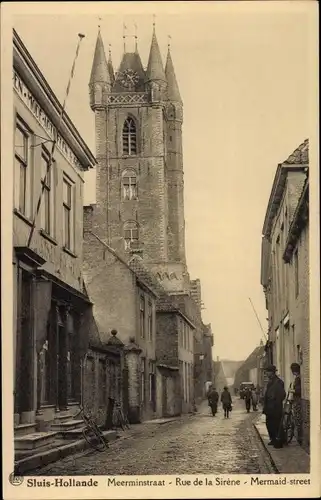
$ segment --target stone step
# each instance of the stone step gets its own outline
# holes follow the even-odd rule
[[[58,423],[62,422],[69,421],[71,420],[72,416],[69,411],[69,413],[63,414],[59,414],[55,415],[53,424],[54,423]]]
[[[83,420],[79,420],[71,419],[73,420],[64,421],[56,423],[52,423],[50,428],[54,431],[59,432],[63,432],[68,430],[77,429],[84,426],[84,424]]]
[[[83,439],[83,430],[85,427],[81,428],[83,429],[75,429],[61,433],[63,439],[68,440],[74,440]],[[108,431],[103,431],[104,436],[107,441],[111,441],[115,440],[117,436],[117,432],[114,430],[110,430]]]
[[[34,433],[36,428],[36,423],[31,423],[27,424],[20,424],[14,427],[14,434],[15,438],[16,438],[32,433]]]
[[[27,435],[15,438],[14,440],[15,450],[29,450],[38,448],[49,444],[54,441],[56,436],[57,436],[57,432],[35,432]]]
[[[83,437],[83,431],[86,427],[86,426],[83,421],[83,425],[82,426],[75,429],[67,430],[60,432],[60,435],[65,439],[82,439]],[[102,431],[102,426],[98,426]]]

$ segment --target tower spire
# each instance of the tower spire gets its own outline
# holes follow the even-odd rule
[[[100,30],[100,25],[98,28],[98,32],[93,62],[90,79],[90,84],[98,83],[102,83],[111,84],[110,80],[107,63],[105,52]]]
[[[165,73],[167,81],[167,90],[168,100],[173,102],[177,102],[181,104],[182,102],[176,77],[172,60],[170,49],[170,43],[168,43],[168,49],[166,62],[165,69]],[[169,35],[169,41],[171,38]]]
[[[113,85],[115,78],[114,74],[114,70],[112,60],[111,48],[111,44],[109,44],[109,49],[108,54],[109,52],[107,64],[108,68],[109,76],[110,76],[111,84]]]
[[[156,35],[155,24],[155,16],[153,16],[153,30],[152,39],[149,57],[147,69],[147,80],[151,81],[152,80],[160,80],[166,82],[166,78],[162,60],[158,43]]]
[[[110,91],[111,87],[111,80],[107,62],[102,39],[99,26],[92,67],[89,84],[90,105],[93,110],[96,109],[96,106],[104,106],[106,103],[107,95]]]

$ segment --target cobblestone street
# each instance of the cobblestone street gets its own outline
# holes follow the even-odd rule
[[[211,474],[263,474],[274,473],[269,457],[262,444],[253,425],[253,421],[258,413],[246,413],[243,402],[236,398],[230,420],[225,419],[221,407],[215,419],[211,416],[207,404],[203,403],[196,415],[189,415],[165,424],[147,423],[132,427],[127,433],[123,433],[121,438],[111,444],[110,448],[103,453],[90,451],[69,457],[28,474],[35,475],[117,475],[174,474],[192,474],[196,473]]]

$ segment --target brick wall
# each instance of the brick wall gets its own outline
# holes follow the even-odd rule
[[[123,235],[123,225],[125,221],[135,221],[139,224],[140,238],[144,243],[144,259],[158,261],[167,261],[167,197],[165,177],[164,150],[164,133],[163,112],[161,107],[141,107],[136,108],[112,107],[108,110],[107,119],[104,111],[96,111],[96,137],[98,157],[97,178],[97,212],[99,219],[96,223],[101,227],[99,235],[106,232],[106,219],[109,224],[110,245],[119,253],[125,257]],[[122,130],[124,122],[128,115],[132,116],[137,126],[137,142],[138,152],[137,156],[125,157],[122,153]],[[137,176],[138,200],[123,200],[122,191],[122,173],[129,168],[134,170]],[[106,135],[108,133],[109,159],[109,171],[107,170],[106,151],[107,146]]]
[[[98,424],[103,425],[106,420],[108,404],[108,398],[112,397],[121,403],[122,399],[122,366],[120,357],[111,355],[110,353],[96,350],[92,348],[88,350],[83,371],[83,404],[85,409],[89,410],[94,414]]]
[[[134,273],[105,247],[103,243],[96,238],[92,233],[84,232],[84,260],[83,271],[84,279],[89,297],[93,304],[93,312],[102,341],[106,341],[109,338],[111,329],[117,329],[119,338],[126,344],[129,342],[129,337],[132,336],[136,337],[137,323],[136,280]]]
[[[178,367],[178,327],[177,316],[175,313],[157,312],[156,317],[156,328],[157,332],[156,347],[156,356],[159,363],[165,364],[171,366]]]

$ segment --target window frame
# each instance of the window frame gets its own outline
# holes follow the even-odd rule
[[[142,357],[141,360],[141,402],[144,403],[145,401],[145,390],[146,386],[145,381],[145,373],[146,369],[145,362],[146,361],[144,357]]]
[[[153,340],[153,305],[150,299],[148,302],[148,340],[151,341]]]
[[[53,217],[54,211],[52,205],[52,198],[53,194],[52,185],[52,172],[54,160],[50,156],[50,155],[44,147],[42,147],[41,156],[41,162],[44,160],[46,163],[46,168],[45,177],[43,174],[42,167],[43,163],[41,163],[41,190],[42,195],[41,208],[41,229],[47,234],[53,236]],[[42,217],[46,218],[45,219],[45,224],[43,225]],[[51,161],[50,167],[48,168],[50,161]],[[45,210],[45,215],[42,214]],[[46,212],[48,209],[48,215]]]
[[[127,170],[123,172],[122,177],[122,199],[125,201],[137,200],[138,198],[137,175],[135,171],[133,170]]]
[[[140,315],[139,313],[140,327],[140,336],[143,340],[145,337],[145,315],[146,311],[145,304],[145,298],[143,294],[140,294],[139,297],[139,307]]]
[[[64,174],[63,177],[63,197],[62,201],[63,209],[63,248],[64,248],[72,252],[74,251],[75,243],[75,225],[74,218],[75,214],[74,205],[74,190],[75,184],[68,176]],[[65,198],[64,189],[65,185],[68,186],[69,191],[69,195],[67,197],[67,202],[65,202]],[[65,217],[68,213],[68,238],[66,238],[66,221]]]
[[[294,282],[295,288],[294,286],[295,292],[295,297],[296,299],[299,295],[299,261],[298,248],[296,248],[293,254],[294,274]]]
[[[153,361],[149,361],[149,402],[151,403],[153,400],[152,395],[153,397],[152,390],[152,381],[154,376],[155,378],[155,364]]]
[[[137,143],[137,129],[136,122],[133,117],[129,116],[125,119],[122,131],[122,146],[123,156],[136,156],[138,152]]]
[[[123,230],[124,239],[125,251],[132,249],[131,248],[131,243],[135,241],[135,242],[139,243],[139,227],[137,222],[135,221],[127,221],[124,223]]]
[[[19,173],[15,182],[14,204],[19,213],[25,216],[29,216],[28,211],[29,207],[28,200],[28,194],[30,169],[30,152],[31,132],[18,115],[16,117],[14,135],[14,163],[15,173],[18,173],[17,165],[19,164]],[[23,138],[23,146],[18,145],[16,142],[17,129],[20,132]],[[23,176],[23,189],[21,189],[21,180]],[[23,156],[19,150],[22,146],[23,148]],[[21,193],[23,193],[23,203],[21,199]]]

